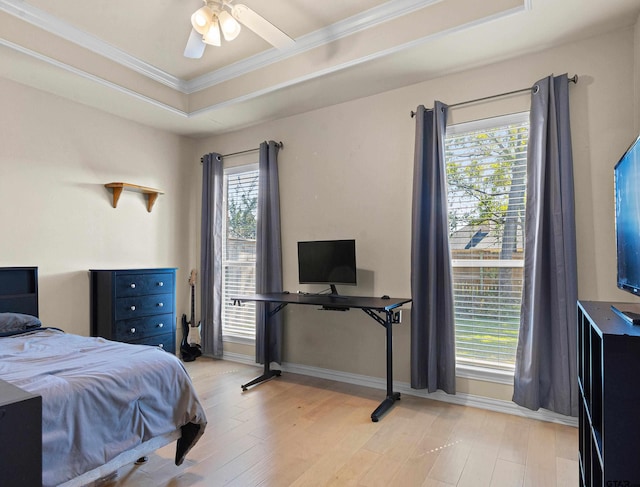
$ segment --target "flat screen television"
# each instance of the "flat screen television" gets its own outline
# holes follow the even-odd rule
[[[640,137],[638,137],[616,164],[614,171],[615,199],[616,247],[617,253],[617,286],[621,289],[640,297]],[[630,318],[635,324],[640,324],[640,316],[625,312],[626,318]],[[634,317],[638,317],[638,323],[635,323]]]
[[[298,260],[299,282],[303,284],[325,284],[330,286],[331,294],[338,295],[335,285],[357,285],[356,260],[356,245],[354,239],[340,240],[302,241],[298,242]]]

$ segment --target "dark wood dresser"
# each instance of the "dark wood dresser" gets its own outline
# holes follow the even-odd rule
[[[0,485],[28,487],[42,486],[42,397],[28,392],[0,379]]]
[[[90,270],[91,282],[91,335],[103,337],[112,340],[130,343],[160,346],[168,352],[175,354],[176,348],[176,327],[175,294],[176,268],[171,268],[146,269]]]

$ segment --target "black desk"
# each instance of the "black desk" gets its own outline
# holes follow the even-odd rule
[[[387,386],[386,397],[371,415],[372,421],[377,422],[384,413],[391,408],[395,401],[400,399],[400,393],[393,393],[392,327],[394,314],[393,310],[412,301],[407,298],[393,298],[385,299],[373,297],[362,297],[296,293],[267,293],[232,298],[234,303],[239,304],[244,301],[262,302],[277,305],[272,310],[270,306],[265,305],[265,327],[263,340],[264,366],[263,374],[249,382],[241,386],[244,391],[249,387],[280,375],[282,371],[270,369],[270,352],[269,348],[270,318],[276,314],[289,304],[314,305],[324,309],[346,310],[352,308],[361,309],[386,329],[386,374]]]

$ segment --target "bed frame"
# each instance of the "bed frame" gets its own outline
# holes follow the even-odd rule
[[[0,267],[0,312],[13,312],[39,316],[38,301],[38,267]],[[118,469],[133,462],[144,463],[146,456],[181,437],[181,431],[177,430],[172,433],[159,437],[154,438],[140,445],[134,449],[123,452],[108,463],[68,481],[58,487],[78,487],[87,485],[99,479],[115,477]]]

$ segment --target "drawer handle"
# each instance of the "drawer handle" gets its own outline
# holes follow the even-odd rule
[[[136,330],[134,327],[130,329],[130,333],[135,334]]]
[[[161,302],[156,305],[159,307],[163,307],[163,303]]]
[[[164,285],[165,284],[161,281],[156,284],[160,287],[163,287]]]
[[[156,326],[159,328],[163,328],[164,324],[162,323],[160,323]]]
[[[137,310],[136,309],[136,307],[137,306],[134,305],[130,306],[130,310],[133,311]]]
[[[134,289],[136,288],[136,284],[135,283],[131,283],[130,286],[130,288]]]

